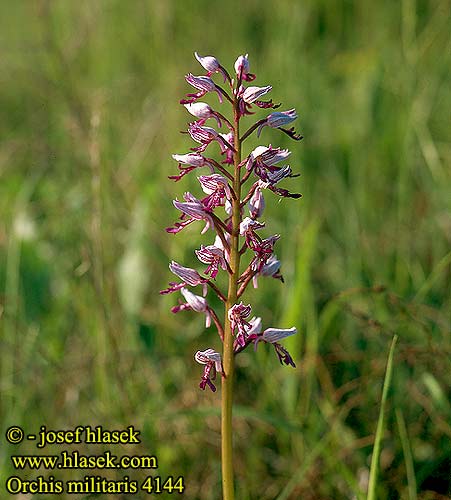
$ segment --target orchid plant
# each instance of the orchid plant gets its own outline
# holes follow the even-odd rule
[[[295,177],[289,165],[278,165],[289,157],[290,151],[269,145],[258,146],[244,157],[242,150],[243,142],[255,132],[259,138],[265,127],[277,129],[297,141],[303,138],[292,128],[285,128],[298,117],[295,110],[275,111],[255,122],[243,134],[240,129],[242,119],[253,114],[253,108],[276,109],[281,105],[261,98],[272,90],[271,86],[245,86],[256,78],[250,73],[248,55],[240,55],[235,62],[233,77],[214,56],[201,56],[195,52],[195,57],[207,74],[197,76],[188,73],[184,78],[195,90],[180,101],[195,119],[188,125],[188,133],[197,145],[188,154],[174,154],[173,159],[178,162],[178,173],[169,178],[178,181],[194,170],[205,168],[210,172],[198,176],[200,187],[205,196],[198,198],[188,191],[183,194],[183,201],[175,200],[172,204],[182,213],[173,226],[166,229],[170,233],[178,233],[195,221],[206,223],[200,234],[213,232],[216,238],[194,251],[200,263],[207,266],[202,273],[172,261],[168,268],[180,281],[170,283],[168,288],[159,293],[166,294],[179,291],[184,299],[171,309],[174,313],[189,310],[204,314],[206,328],[215,325],[222,348],[218,351],[211,347],[195,352],[194,359],[204,367],[199,387],[204,391],[207,387],[216,392],[215,379],[219,373],[222,383],[222,407],[221,422],[223,499],[230,500],[234,498],[232,449],[232,404],[235,357],[251,345],[256,349],[259,343],[272,344],[281,364],[295,366],[294,360],[279,341],[297,333],[295,329],[263,328],[261,317],[252,316],[252,306],[240,300],[251,282],[256,289],[259,277],[272,277],[283,282],[279,261],[274,252],[274,248],[281,235],[276,234],[265,238],[261,236],[266,224],[260,220],[265,210],[264,192],[271,191],[278,196],[286,198],[300,198],[300,194],[292,193],[278,184],[285,179]],[[210,92],[217,94],[220,105],[229,104],[229,114],[218,111],[198,100]],[[206,298],[209,291],[217,296],[224,305],[224,314],[219,315]],[[215,281],[219,272],[228,274],[228,290],[221,290]],[[206,152],[216,142],[223,159],[219,161]],[[189,289],[201,286],[202,295],[197,295]],[[224,83],[218,84],[212,79],[218,73]],[[215,128],[206,125],[208,120],[214,122]],[[242,262],[247,264],[244,270],[239,270]]]

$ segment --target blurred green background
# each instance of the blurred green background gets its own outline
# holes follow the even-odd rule
[[[197,267],[193,249],[210,242],[211,234],[200,236],[198,223],[174,237],[163,230],[179,216],[170,201],[189,189],[198,194],[195,175],[176,184],[166,178],[177,171],[171,153],[186,153],[193,144],[181,133],[190,117],[177,101],[189,90],[183,74],[203,74],[192,53],[213,54],[230,70],[238,54],[248,53],[257,85],[273,85],[272,99],[298,111],[296,127],[306,138],[299,144],[267,127],[259,142],[292,149],[291,166],[302,175],[288,186],[304,195],[300,201],[267,196],[267,234],[283,234],[276,246],[286,283],[261,279],[259,289],[245,296],[266,326],[298,327],[300,334],[286,342],[298,365],[295,370],[279,365],[273,351],[261,346],[238,357],[234,428],[237,499],[361,499],[365,493],[389,345],[395,332],[399,337],[387,409],[377,499],[448,499],[451,477],[450,330],[451,308],[451,144],[449,140],[451,99],[451,4],[449,0],[358,1],[237,1],[103,0],[5,1],[0,3],[0,181],[1,483],[12,471],[9,455],[36,451],[33,444],[7,445],[2,434],[9,425],[21,425],[28,432],[100,424],[112,430],[133,425],[142,431],[142,444],[115,449],[117,454],[154,454],[159,459],[158,475],[185,475],[187,499],[211,500],[220,498],[220,395],[197,390],[202,368],[192,360],[195,350],[218,346],[215,332],[204,329],[204,318],[189,312],[170,314],[178,294],[162,297],[158,293],[173,278],[167,266],[170,259]],[[147,471],[94,471],[109,478],[145,479]],[[89,471],[58,471],[57,478],[83,478]],[[104,448],[80,446],[83,453],[97,453]],[[19,477],[35,477],[39,472],[20,471]],[[258,143],[254,137],[244,148],[248,152]]]

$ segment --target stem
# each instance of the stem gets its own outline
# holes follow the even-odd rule
[[[263,119],[257,122],[248,129],[240,139],[240,142],[242,142],[255,130],[262,124],[267,120]]]
[[[213,159],[208,159],[208,162],[212,165],[213,165],[226,177],[233,182],[234,179],[232,175],[220,164],[215,160]]]
[[[241,187],[240,172],[241,150],[241,142],[239,136],[239,115],[237,99],[235,97],[233,102],[234,110],[234,135],[235,143],[233,188],[237,198],[232,200],[232,228],[230,242],[230,267],[232,272],[229,276],[229,284],[227,300],[225,310],[223,356],[224,375],[222,379],[222,402],[221,425],[221,436],[223,500],[234,500],[234,489],[232,431],[233,384],[234,370],[234,355],[233,344],[234,340],[228,313],[229,309],[236,303],[240,263],[239,240],[239,227],[241,219],[241,209],[240,205]]]

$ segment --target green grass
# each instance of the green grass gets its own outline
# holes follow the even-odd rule
[[[200,372],[192,353],[216,342],[199,316],[169,313],[177,298],[157,295],[172,277],[167,267],[170,258],[194,266],[193,248],[211,241],[194,226],[173,237],[163,230],[178,216],[170,200],[188,190],[199,192],[194,176],[175,185],[166,178],[177,170],[170,154],[187,152],[191,144],[182,131],[190,117],[177,102],[187,90],[183,74],[201,72],[192,52],[215,55],[229,68],[239,54],[248,52],[257,85],[273,85],[272,98],[298,110],[297,128],[306,138],[297,144],[266,128],[260,140],[292,149],[290,164],[301,176],[292,182],[293,189],[304,194],[300,201],[267,198],[267,234],[282,234],[276,248],[286,283],[260,280],[259,289],[247,296],[266,326],[297,326],[300,334],[286,342],[297,362],[296,370],[280,367],[272,350],[248,351],[238,358],[235,427],[237,499],[360,499],[366,493],[386,362],[387,344],[398,335],[390,392],[385,403],[385,425],[376,487],[379,499],[447,497],[450,493],[451,415],[449,379],[451,346],[450,239],[451,229],[451,146],[449,134],[451,40],[449,0],[357,1],[157,1],[82,0],[77,2],[32,1],[0,3],[0,275],[1,429],[20,424],[31,434],[44,425],[57,430],[99,424],[111,429],[134,425],[142,431],[142,445],[116,452],[157,455],[160,475],[186,476],[186,499],[214,500],[220,497],[219,396],[198,391]],[[9,455],[35,451],[31,442],[10,446],[1,437],[0,460],[2,479],[13,472]],[[58,478],[84,477],[86,471],[58,471]],[[132,479],[145,479],[146,471],[126,471]],[[99,449],[85,445],[82,452],[96,453]],[[254,138],[245,146],[250,150],[259,143]]]

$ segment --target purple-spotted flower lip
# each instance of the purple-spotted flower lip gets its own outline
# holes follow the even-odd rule
[[[224,270],[227,270],[227,263],[224,256],[224,251],[220,248],[214,245],[210,245],[206,246],[201,245],[200,249],[195,251],[196,255],[201,262],[208,265],[207,269],[205,270],[205,274],[210,275],[212,279],[215,279],[220,267]]]
[[[212,141],[216,140],[219,144],[222,152],[224,152],[228,149],[235,151],[233,147],[227,139],[230,135],[226,134],[218,133],[214,128],[206,126],[201,125],[197,122],[191,122],[188,127],[188,132],[192,139],[196,142],[200,143],[201,146],[192,149],[197,152],[203,152]]]
[[[294,368],[296,367],[296,366],[293,359],[287,350],[280,344],[276,342],[272,344],[274,347],[277,355],[281,364],[290,365]]]
[[[212,211],[219,206],[224,206],[226,201],[231,199],[231,191],[227,179],[218,173],[205,176],[199,176],[198,179],[203,190],[208,196],[202,199],[202,203],[207,210]]]
[[[226,178],[219,174],[212,174],[208,175],[203,175],[198,177],[202,190],[207,194],[212,194],[218,191],[223,191],[228,199],[231,199],[231,194],[230,187]]]
[[[280,235],[274,235],[270,237],[262,240],[254,238],[247,238],[247,243],[250,248],[254,251],[255,256],[251,261],[250,266],[251,270],[257,273],[260,273],[262,269],[267,262],[271,255],[273,255],[275,242],[280,238]]]
[[[235,334],[236,342],[242,347],[246,346],[247,330],[252,326],[246,320],[251,313],[252,309],[251,304],[245,305],[241,302],[238,304],[234,304],[228,311],[228,317],[230,321],[232,333]]]
[[[244,305],[242,301],[240,303],[236,304],[235,304],[230,308],[228,312],[228,316],[231,321],[235,320],[239,318],[243,319],[247,318],[250,314],[252,310],[252,308],[250,304],[246,305]]]

